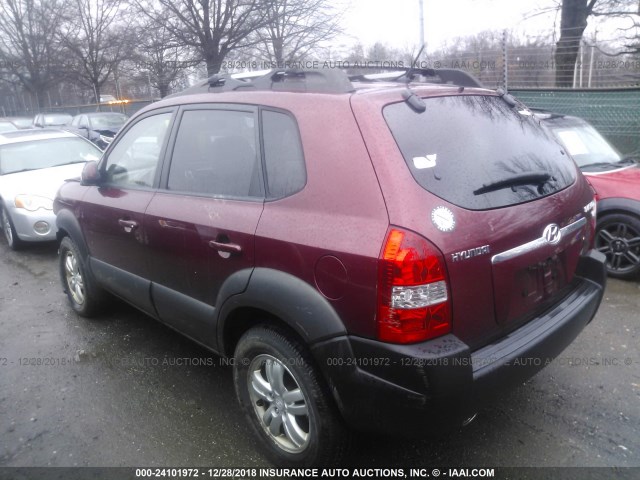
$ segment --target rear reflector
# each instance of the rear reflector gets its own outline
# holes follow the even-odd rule
[[[426,340],[449,333],[451,329],[451,311],[443,256],[435,246],[415,233],[391,227],[380,255],[378,269],[378,307],[377,312],[378,338],[383,341],[394,343],[413,343]]]

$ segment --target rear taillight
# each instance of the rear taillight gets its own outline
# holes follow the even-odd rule
[[[378,303],[377,314],[378,338],[383,341],[395,343],[412,343],[422,341],[443,335],[451,331],[451,314],[444,260],[438,249],[425,239],[414,233],[396,228],[390,228],[380,255],[378,269]]]

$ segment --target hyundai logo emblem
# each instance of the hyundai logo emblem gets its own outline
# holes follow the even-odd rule
[[[549,224],[551,225],[546,226],[543,232],[543,238],[550,244],[555,244],[559,242],[562,236],[561,231],[558,225],[554,224]]]

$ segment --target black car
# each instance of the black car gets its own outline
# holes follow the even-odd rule
[[[73,118],[71,122],[71,129],[76,133],[88,139],[94,143],[100,148],[105,149],[112,141],[116,134],[125,123],[128,118],[125,114],[110,112],[96,112],[94,113],[87,113],[78,115]]]

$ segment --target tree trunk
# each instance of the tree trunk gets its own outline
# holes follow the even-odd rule
[[[575,66],[583,33],[587,26],[587,19],[595,2],[586,0],[563,0],[561,11],[561,28],[560,37],[556,45],[555,60],[555,81],[556,87],[571,87],[573,84],[573,78]]]
[[[224,57],[224,56],[217,52],[213,52],[206,55],[205,61],[207,66],[207,72],[208,78],[216,74],[220,71]]]
[[[169,85],[168,83],[160,82],[158,85],[158,87],[160,98],[163,98],[168,95],[169,91]]]
[[[272,45],[274,56],[274,60],[276,61],[278,68],[283,68],[285,64],[284,53],[284,39],[280,37],[274,37],[272,40]]]

